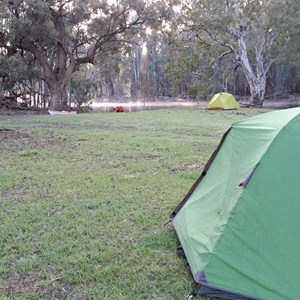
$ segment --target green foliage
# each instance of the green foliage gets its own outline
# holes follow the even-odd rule
[[[36,67],[30,68],[22,56],[18,54],[11,56],[7,57],[6,55],[0,55],[0,78],[2,78],[2,81],[0,81],[0,86],[1,84],[3,89],[13,89],[17,82],[21,82],[33,78],[40,78],[41,74],[40,69]]]
[[[225,80],[230,90],[241,94],[250,89],[245,88],[246,76],[241,74],[239,34],[245,40],[250,67],[254,74],[258,64],[257,57],[262,56],[264,71],[273,62],[272,70],[268,75],[275,90],[286,89],[290,92],[299,89],[299,80],[296,76],[299,63],[299,0],[288,0],[283,4],[280,0],[222,1],[217,0],[185,1],[145,1],[141,0],[107,1],[81,0],[63,1],[16,0],[0,2],[0,19],[3,25],[0,29],[0,72],[3,79],[0,84],[16,93],[21,91],[20,85],[26,81],[27,95],[35,88],[28,81],[33,78],[43,80],[48,84],[49,92],[43,86],[43,95],[60,98],[65,96],[64,90],[72,72],[79,72],[71,79],[76,100],[81,102],[89,99],[91,95],[101,95],[101,90],[110,79],[115,79],[114,87],[121,96],[130,89],[135,96],[141,93],[150,97],[161,95],[205,98],[206,94],[222,90]],[[79,65],[93,63],[98,76],[86,76]],[[135,49],[144,45],[148,49],[147,55],[139,53]],[[58,85],[62,91],[59,95],[53,95]],[[131,25],[134,20],[138,20],[137,24]],[[262,47],[259,56],[257,50]]]
[[[49,5],[45,1],[31,0],[26,2],[20,1],[12,6],[8,6],[12,12],[9,22],[10,27],[9,32],[9,39],[13,46],[17,48],[22,47],[22,43],[26,44],[31,42],[37,44],[42,48],[46,47],[48,48],[55,45],[56,39],[54,26],[52,22],[49,9]]]
[[[28,157],[34,157],[38,155],[38,151],[35,149],[29,149],[21,153],[21,156]]]
[[[47,1],[30,0],[26,1],[5,1],[0,3],[2,15],[0,20],[6,25],[0,31],[0,48],[16,53],[20,53],[22,58],[26,55],[33,57],[28,66],[31,68],[37,66],[43,71],[43,79],[48,87],[50,95],[50,105],[52,109],[64,109],[68,106],[66,88],[72,74],[78,70],[80,65],[96,62],[98,57],[102,57],[104,61],[109,57],[113,56],[126,46],[130,45],[135,40],[135,35],[141,31],[146,23],[153,25],[157,22],[162,22],[157,18],[153,18],[157,10],[155,3],[159,1],[153,1],[149,4],[141,0],[136,1],[129,0],[113,3],[105,1],[81,1],[77,0],[69,1]],[[160,9],[166,6],[164,1],[160,1]],[[80,90],[87,90],[82,85]]]
[[[204,85],[200,83],[198,84],[196,84],[189,86],[189,95],[194,96],[196,100],[201,100],[205,99],[206,100],[208,96],[208,88]]]
[[[177,19],[177,28],[173,32],[174,41],[171,41],[176,55],[170,55],[170,61],[165,69],[174,85],[178,86],[178,82],[183,82],[187,85],[194,85],[192,74],[197,72],[199,82],[213,81],[214,87],[208,85],[210,90],[215,90],[217,86],[222,86],[225,79],[229,86],[233,86],[236,68],[240,67],[244,73],[252,91],[259,88],[259,83],[266,79],[268,70],[273,62],[280,62],[281,58],[288,59],[292,54],[295,59],[297,51],[292,50],[297,44],[297,39],[293,34],[299,31],[298,21],[299,8],[293,0],[287,2],[284,8],[281,1],[261,1],[257,0],[251,1],[203,1],[187,2],[182,5],[182,13]],[[206,69],[211,69],[214,74],[207,74]],[[290,55],[287,49],[291,49]],[[252,81],[258,82],[253,85]],[[210,76],[204,79],[205,75]],[[286,42],[285,46],[282,41]],[[245,47],[241,46],[245,43]]]
[[[91,92],[96,88],[95,84],[87,75],[87,70],[83,68],[82,67],[83,70],[78,71],[73,74],[71,78],[71,89],[70,94],[71,92],[72,102],[73,102],[78,106],[80,106],[85,103],[88,103],[92,97]]]

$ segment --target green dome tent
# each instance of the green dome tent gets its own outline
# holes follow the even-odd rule
[[[238,109],[240,108],[239,105],[236,100],[232,94],[223,92],[224,93],[219,93],[214,95],[209,103],[207,107],[208,109],[219,110],[225,110]]]
[[[300,108],[272,112],[234,123],[222,139],[220,144],[206,165],[201,175],[182,202],[177,206],[171,216],[174,226],[195,280],[202,286],[197,293],[229,299],[242,299],[299,300],[300,262]]]

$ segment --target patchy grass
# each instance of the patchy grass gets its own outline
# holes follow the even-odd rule
[[[193,280],[186,263],[176,255],[177,242],[176,233],[169,227],[163,227],[173,209],[182,199],[194,182],[223,134],[233,121],[243,119],[266,111],[244,109],[238,112],[233,111],[219,112],[196,109],[192,110],[165,110],[118,114],[111,113],[83,114],[68,116],[0,116],[0,225],[1,229],[0,242],[0,295],[9,299],[167,299],[171,300],[184,299],[190,291]]]

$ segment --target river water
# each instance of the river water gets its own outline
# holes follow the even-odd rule
[[[126,112],[142,111],[149,110],[161,109],[180,108],[189,108],[200,107],[204,107],[208,104],[205,102],[193,102],[185,101],[187,102],[180,101],[176,101],[172,102],[168,101],[160,101],[146,102],[138,101],[136,102],[94,102],[92,105],[93,111],[98,112],[113,112],[117,106],[122,106]]]

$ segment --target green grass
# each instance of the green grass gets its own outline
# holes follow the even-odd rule
[[[36,116],[0,116],[0,250],[0,297],[10,299],[183,299],[190,292],[193,279],[185,262],[175,254],[178,243],[175,231],[168,227],[163,227],[173,209],[182,199],[201,172],[203,167],[231,123],[267,111],[245,109],[238,111],[217,112],[196,109],[192,110],[165,110],[118,114],[112,113],[98,113],[63,116],[40,115]]]

